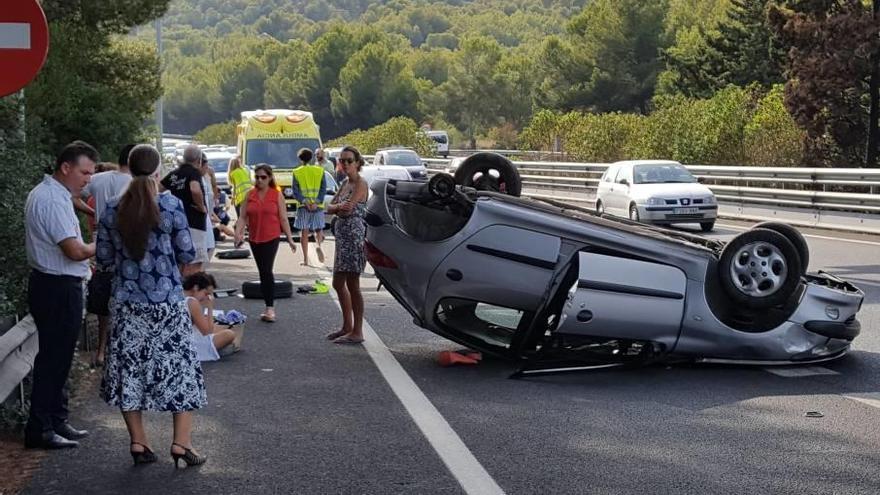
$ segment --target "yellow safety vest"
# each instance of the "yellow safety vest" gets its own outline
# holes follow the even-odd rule
[[[245,199],[248,193],[253,187],[249,171],[245,167],[240,167],[229,174],[229,179],[233,187],[234,203],[236,205],[240,205]]]
[[[293,170],[293,174],[299,186],[299,190],[303,197],[316,203],[317,207],[321,209],[325,208],[323,202],[318,203],[317,198],[324,175],[324,171],[323,167],[314,165],[304,165]]]

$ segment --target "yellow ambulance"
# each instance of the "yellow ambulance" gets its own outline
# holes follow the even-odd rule
[[[258,164],[267,163],[273,167],[275,180],[285,198],[289,218],[294,218],[296,206],[291,189],[293,169],[300,165],[297,154],[300,149],[307,148],[313,151],[321,146],[319,127],[315,122],[311,112],[296,110],[271,109],[265,110],[246,111],[241,113],[241,121],[237,127],[237,148],[244,164],[251,170]]]

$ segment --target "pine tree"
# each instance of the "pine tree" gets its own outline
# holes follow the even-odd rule
[[[727,13],[727,18],[718,25],[719,35],[706,39],[710,54],[716,54],[717,59],[710,61],[710,67],[715,73],[711,75],[723,86],[730,84],[742,86],[755,82],[765,87],[784,82],[782,67],[785,57],[781,43],[770,30],[767,22],[766,11],[768,0],[731,0],[731,7]]]

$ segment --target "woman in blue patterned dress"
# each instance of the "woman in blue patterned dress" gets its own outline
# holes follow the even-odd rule
[[[159,152],[151,145],[138,145],[130,152],[129,165],[133,178],[127,190],[120,199],[107,205],[98,226],[97,259],[102,268],[114,271],[111,312],[112,328],[100,395],[109,404],[120,408],[131,438],[130,451],[135,464],[155,462],[157,458],[150,448],[143,425],[142,411],[165,411],[173,413],[174,438],[170,453],[176,464],[180,458],[188,465],[202,464],[206,459],[194,452],[191,441],[192,411],[206,405],[206,392],[202,371],[190,338],[192,322],[187,310],[181,282],[180,267],[192,262],[195,252],[183,206],[179,199],[167,192],[159,194],[154,174],[160,162]]]
[[[364,220],[365,204],[368,194],[368,183],[359,175],[364,161],[358,150],[351,146],[346,146],[341,152],[338,160],[343,166],[346,176],[328,209],[328,213],[336,214],[335,239],[335,257],[333,271],[333,286],[338,295],[342,312],[343,321],[341,330],[328,334],[327,338],[339,344],[358,344],[363,342],[363,325],[364,303],[360,287],[360,277],[365,267],[366,261],[364,246],[366,227]]]

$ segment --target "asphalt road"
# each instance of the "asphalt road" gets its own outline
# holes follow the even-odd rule
[[[259,323],[260,302],[236,298],[218,300],[218,309],[238,308],[250,315],[242,353],[205,366],[210,404],[196,418],[195,446],[211,458],[203,468],[175,471],[167,454],[170,438],[170,416],[148,414],[152,446],[161,455],[158,465],[131,468],[125,427],[118,412],[103,404],[95,395],[73,414],[76,423],[93,431],[80,449],[52,453],[29,487],[29,493],[233,493],[462,493],[461,472],[448,469],[435,449],[448,448],[455,434],[487,475],[506,493],[707,493],[880,494],[877,467],[880,463],[880,385],[880,238],[865,237],[836,240],[838,234],[820,231],[807,238],[811,249],[811,270],[826,269],[852,280],[867,293],[860,317],[864,328],[850,355],[829,365],[782,370],[804,376],[785,376],[759,368],[723,366],[660,366],[636,370],[577,373],[510,380],[511,365],[489,358],[477,366],[442,368],[435,363],[436,352],[460,347],[413,325],[409,316],[368,273],[362,279],[366,301],[366,319],[399,364],[452,430],[423,434],[415,420],[422,414],[404,406],[388,383],[387,364],[375,357],[377,347],[340,347],[322,338],[338,326],[338,310],[330,295],[302,295],[278,302],[278,323]],[[214,272],[225,287],[256,277],[252,260],[215,261]],[[298,286],[326,273],[299,266],[302,257],[283,250],[275,267]],[[731,238],[741,227],[724,221],[712,236]],[[807,411],[821,411],[822,418],[804,417]]]

